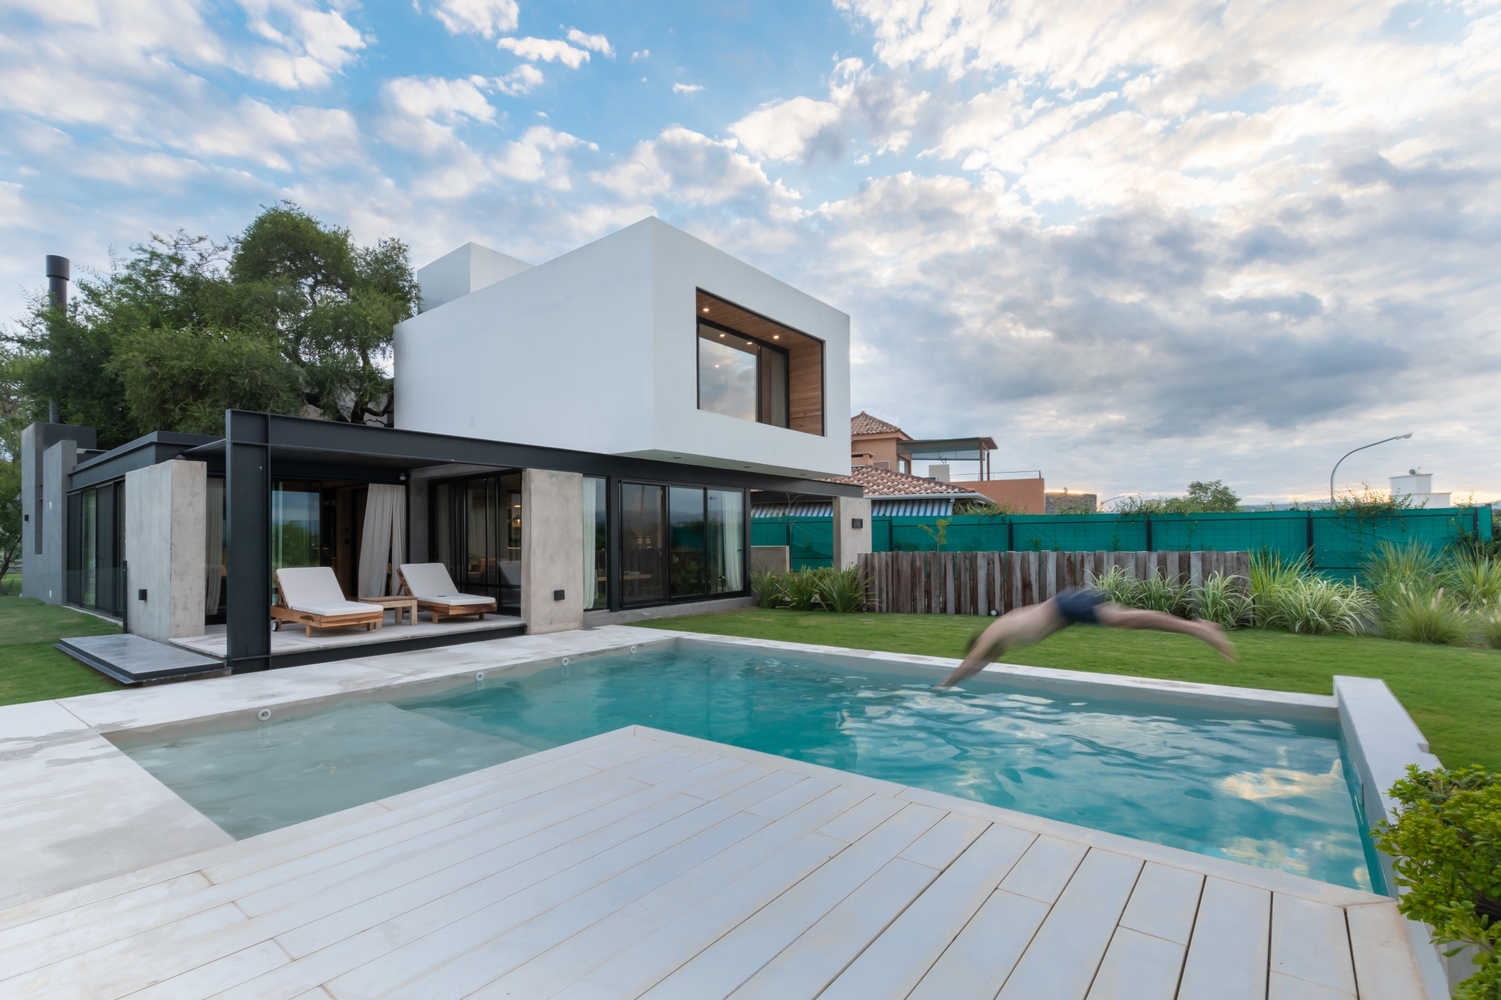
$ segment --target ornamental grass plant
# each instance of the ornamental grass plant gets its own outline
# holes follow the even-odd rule
[[[1409,588],[1403,584],[1395,594],[1381,604],[1381,630],[1387,637],[1406,641],[1453,645],[1468,645],[1472,631],[1472,617],[1452,598],[1446,595],[1444,588],[1430,589]]]
[[[1285,561],[1279,554],[1263,552],[1252,555],[1250,562],[1250,591],[1253,618],[1258,627],[1284,630],[1296,633],[1317,635],[1366,632],[1377,611],[1377,603],[1372,594],[1357,584],[1331,581],[1310,573],[1305,557]]]
[[[837,570],[831,567],[806,568],[780,575],[765,571],[751,574],[751,589],[760,607],[770,609],[781,608],[800,611],[821,610],[840,613],[852,613],[866,610],[869,605],[868,582],[856,568]]]

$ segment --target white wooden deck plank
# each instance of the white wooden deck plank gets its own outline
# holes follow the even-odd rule
[[[556,994],[556,1000],[617,1000],[637,997],[727,933],[848,848],[844,842],[814,832],[686,911]]]
[[[933,868],[898,858],[889,862],[759,970],[731,996],[737,1000],[784,1000],[789,997],[814,997],[841,972],[844,968],[929,886],[938,873]]]
[[[694,801],[691,809],[593,857],[495,901],[475,894],[485,905],[454,914],[453,894],[425,907],[439,922],[414,936],[403,931],[413,914],[404,914],[374,930],[388,935],[394,930],[407,941],[324,985],[334,996],[342,1000],[378,996],[442,963],[607,879],[716,824],[766,796],[781,791],[785,783],[775,774],[711,803]],[[787,776],[796,782],[800,776]]]
[[[1029,833],[992,825],[904,912],[820,996],[820,1000],[876,1000],[880,998],[904,998],[945,951],[1036,837]],[[956,817],[951,814],[939,823],[940,827]],[[911,848],[898,856],[910,859]]]
[[[899,855],[901,858],[939,870],[945,869],[968,848],[991,824],[976,818],[950,813]]]
[[[279,915],[279,920],[293,927],[278,934],[277,941],[298,959],[348,940],[353,943],[339,952],[357,954],[388,921],[401,921],[402,932],[416,938],[446,923],[445,912],[451,912],[454,920],[615,848],[637,836],[693,810],[695,800],[679,794],[646,809],[615,818],[588,813],[512,845],[503,846],[464,865],[453,865],[422,879],[397,886],[369,898],[359,886],[337,901],[345,907],[324,914],[317,898],[307,902],[312,913]],[[384,930],[395,938],[395,926]]]
[[[995,890],[910,994],[910,1000],[993,1000],[1030,944],[1050,909],[1050,904],[1001,890]]]
[[[1186,949],[1186,945],[1150,935],[1122,926],[1117,928],[1087,995],[1088,1000],[1174,1000]]]
[[[705,949],[644,995],[662,1000],[670,997],[691,1000],[726,996],[836,905],[943,817],[940,811],[912,803],[842,853]]]
[[[272,941],[263,941],[156,984],[131,995],[132,1000],[177,1000],[182,997],[201,997],[216,996],[229,989],[290,963],[290,957]]]
[[[1191,935],[1204,881],[1202,874],[1149,862],[1145,866],[1120,921],[1121,926],[1186,946]]]
[[[1012,893],[1025,896],[1050,904],[1056,901],[1088,851],[1084,846],[1040,835],[1032,843],[1025,854],[1001,883],[1000,888]]]
[[[474,943],[472,948],[396,988],[380,994],[392,1000],[424,1000],[436,996],[466,997],[538,954],[577,934],[598,919],[598,915],[624,908],[661,885],[672,880],[765,828],[771,821],[744,811],[729,815],[715,825],[669,847],[618,874],[538,912],[523,910],[527,915],[504,932]]]
[[[1346,908],[1346,917],[1349,930],[1359,997],[1363,1000],[1407,1000],[1424,997],[1424,987],[1407,932],[1395,901]]]
[[[1058,1000],[1171,997],[1182,967],[1178,1000],[1354,1000],[1403,1000],[1422,991],[1405,928],[1390,901],[1263,871],[1191,857],[1038,819],[637,726],[258,837],[40,900],[0,914],[0,996],[290,998],[526,997],[595,1000],[638,997],[815,996],[829,1000],[994,997]]]
[[[400,884],[430,872],[423,870],[455,863],[475,854],[554,824],[569,814],[585,812],[592,806],[618,818],[630,813],[609,808],[612,799],[626,796],[632,789],[628,784],[605,781],[593,796],[585,795],[579,802],[569,803],[566,795],[571,787],[583,789],[585,782],[563,787],[551,810],[523,814],[512,822],[499,824],[487,813],[448,828],[425,830],[426,822],[413,822],[424,836],[401,840],[383,850],[364,851],[365,841],[349,846],[355,858],[320,869],[308,869],[308,856],[299,857],[278,868],[258,870],[220,885],[208,885],[155,906],[127,906],[124,911],[72,926],[46,938],[8,952],[8,965],[15,969],[34,968],[97,947],[101,937],[112,939],[143,932],[154,926],[232,901],[250,917],[316,895],[321,913],[337,908],[338,893],[327,890],[368,870],[377,883]],[[378,846],[391,840],[392,831],[386,830],[366,839]],[[328,865],[337,848],[328,848],[316,855]],[[277,883],[270,889],[255,893],[256,885],[266,881]],[[113,899],[116,903],[129,903],[143,892]],[[670,793],[653,791],[651,799],[666,799]],[[633,805],[638,809],[653,803],[638,799]],[[402,854],[407,855],[405,865],[391,862]],[[84,909],[102,910],[108,900]],[[380,889],[363,890],[368,898]],[[469,832],[467,841],[459,835]]]
[[[999,1000],[1035,1000],[1041,996],[1056,1000],[1084,1000],[1142,867],[1142,860],[1092,848],[1081,863],[1001,991]]]
[[[1267,996],[1269,1000],[1349,1000],[1354,995],[1277,972],[1271,973]]]
[[[1357,993],[1344,909],[1274,892],[1272,906],[1270,972],[1289,976],[1353,996]]]
[[[865,836],[902,810],[908,804],[899,799],[878,793],[870,795],[857,806],[824,826],[817,832],[852,844]]]
[[[1267,994],[1268,954],[1270,935],[1271,892],[1211,876],[1206,879],[1189,945],[1177,1000],[1264,1000]]]
[[[676,878],[663,883],[630,904],[607,912],[580,932],[546,950],[538,948],[526,963],[477,992],[474,1000],[490,997],[547,997],[562,990],[627,950],[646,947],[640,943],[654,932],[772,860],[812,834],[817,827],[865,798],[865,793],[840,786]],[[821,845],[814,848],[819,863],[838,852],[827,845],[839,843],[820,837]],[[805,873],[804,865],[796,865],[795,872]]]

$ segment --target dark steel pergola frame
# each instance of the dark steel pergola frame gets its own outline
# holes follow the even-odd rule
[[[608,477],[612,484],[622,478],[662,483],[794,493],[821,496],[861,496],[860,487],[814,480],[766,475],[748,471],[584,452],[246,411],[226,411],[225,438],[183,451],[183,457],[213,462],[221,455],[226,479],[226,539],[227,667],[237,674],[328,659],[329,653],[272,655],[267,609],[272,591],[271,528],[271,494],[274,478],[362,478],[367,481],[401,482],[410,471],[448,465],[505,469],[541,469]],[[443,640],[406,640],[403,649],[442,644]],[[381,643],[381,651],[390,651],[393,644]],[[611,517],[612,551],[615,532]]]

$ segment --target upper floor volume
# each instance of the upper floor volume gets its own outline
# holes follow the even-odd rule
[[[395,329],[396,426],[403,429],[801,477],[848,474],[849,316],[655,218],[649,218],[535,267],[471,242],[418,270],[423,311]]]

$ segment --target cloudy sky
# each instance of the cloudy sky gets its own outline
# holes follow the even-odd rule
[[[470,239],[537,263],[653,213],[843,309],[853,317],[853,402],[921,437],[989,433],[1000,443],[997,469],[1042,468],[1051,487],[1114,493],[1179,491],[1191,479],[1224,479],[1248,498],[1317,497],[1342,451],[1407,430],[1414,439],[1361,453],[1341,467],[1341,486],[1378,485],[1412,466],[1435,474],[1435,489],[1501,498],[1498,371],[1501,367],[1501,0],[1392,3],[1355,0],[1012,0],[810,0],[776,3],[436,0],[360,5],[350,0],[7,0],[0,16],[0,318],[15,317],[42,287],[42,255],[58,252],[97,270],[149,233],[183,229],[222,238],[242,228],[260,206],[288,198],[365,240],[392,234],[411,244],[418,265]]]

